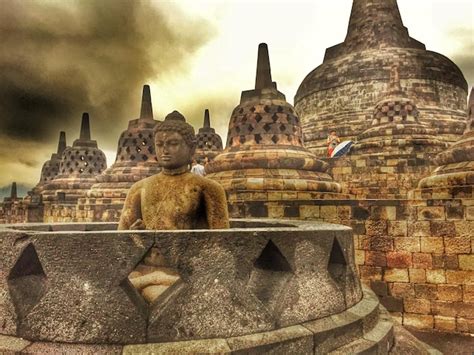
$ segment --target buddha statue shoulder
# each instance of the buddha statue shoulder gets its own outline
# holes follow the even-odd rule
[[[216,182],[201,176],[190,173],[189,167],[193,157],[196,145],[194,128],[186,122],[185,117],[175,110],[166,117],[164,121],[157,124],[155,131],[155,146],[158,163],[162,169],[160,173],[142,180],[134,184],[129,191],[123,208],[119,225],[119,229],[152,229],[156,230],[211,229],[229,228],[229,222],[225,192],[222,186]]]

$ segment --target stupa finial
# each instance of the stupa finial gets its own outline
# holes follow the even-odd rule
[[[145,119],[153,119],[153,112],[151,98],[150,90],[150,86],[148,85],[144,85],[143,87],[142,98],[140,116],[140,118]]]
[[[209,128],[211,127],[210,122],[210,117],[209,110],[207,109],[205,109],[204,117],[203,128]]]
[[[86,112],[84,112],[82,116],[81,127],[80,134],[80,138],[78,138],[82,141],[91,140],[90,129],[89,114]]]
[[[11,199],[16,199],[17,197],[17,183],[15,182],[13,182],[11,187],[11,191],[10,195]]]
[[[273,87],[270,63],[269,58],[268,47],[266,43],[260,43],[258,49],[258,55],[256,76],[255,89],[260,89],[269,88]]]
[[[66,147],[66,133],[63,131],[60,132],[60,133],[57,150],[57,154],[60,155],[62,154]]]

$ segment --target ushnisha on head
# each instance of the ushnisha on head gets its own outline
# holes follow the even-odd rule
[[[193,127],[187,123],[184,116],[176,111],[167,115],[164,121],[157,124],[155,130],[155,146],[158,163],[163,169],[163,174],[174,175],[181,174],[187,171],[189,165],[192,161],[196,146],[195,132]]]

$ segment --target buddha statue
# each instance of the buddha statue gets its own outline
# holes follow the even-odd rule
[[[195,151],[196,145],[194,128],[187,123],[183,115],[175,111],[167,116],[164,121],[157,124],[155,130],[155,146],[158,163],[162,169],[160,173],[144,179],[134,184],[128,193],[123,209],[118,229],[151,229],[156,230],[211,229],[229,228],[227,205],[224,189],[216,182],[189,172],[189,166]]]
[[[137,229],[167,230],[188,229],[212,229],[229,228],[229,223],[226,196],[223,188],[220,184],[204,177],[190,173],[189,168],[196,146],[196,142],[194,128],[186,122],[184,116],[175,110],[166,117],[164,121],[157,124],[155,130],[155,149],[158,163],[162,169],[160,173],[136,182],[130,189],[127,195],[119,224],[118,230]],[[144,259],[129,276],[130,282],[140,293],[148,303],[152,303],[180,278],[176,270],[169,268],[157,247],[152,247]]]

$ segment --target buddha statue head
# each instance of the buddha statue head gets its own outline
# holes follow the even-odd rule
[[[155,130],[155,147],[158,164],[163,168],[163,173],[168,174],[179,174],[188,170],[188,166],[191,162],[195,151],[196,145],[195,133],[194,129],[190,124],[186,123],[185,117],[177,111],[174,111],[167,115],[164,121],[157,124]]]

